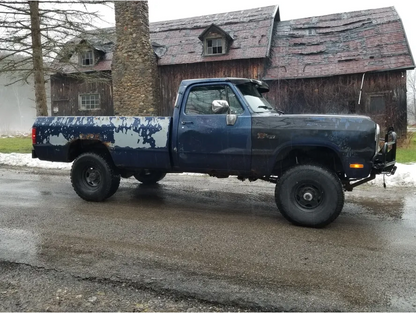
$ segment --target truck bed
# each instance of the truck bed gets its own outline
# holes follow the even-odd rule
[[[169,148],[169,142],[172,118],[168,117],[131,117],[107,116],[83,117],[38,117],[33,125],[36,133],[35,152],[37,157],[42,160],[66,162],[72,161],[70,154],[70,147],[77,144],[79,140],[101,143],[107,146],[116,166],[124,168],[152,168],[155,163],[158,169],[165,168],[170,170],[171,166]]]

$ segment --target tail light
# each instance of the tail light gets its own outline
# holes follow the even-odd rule
[[[32,145],[35,145],[36,143],[36,129],[34,126],[32,129]]]

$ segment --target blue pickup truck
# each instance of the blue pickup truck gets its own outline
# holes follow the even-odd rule
[[[134,116],[37,117],[32,132],[33,148],[32,157],[51,161],[72,162],[71,181],[75,192],[86,201],[102,201],[112,196],[118,189],[121,177],[126,178],[133,176],[143,184],[153,184],[164,178],[167,173],[191,172],[204,173],[221,178],[234,176],[241,180],[265,180],[275,184],[275,198],[278,209],[286,219],[297,225],[313,227],[323,227],[336,219],[344,206],[344,192],[373,179],[379,174],[395,174],[396,134],[392,128],[386,131],[384,138],[380,139],[380,127],[367,116],[333,115],[300,115],[284,114],[268,103],[262,94],[268,91],[268,84],[257,80],[237,78],[183,80],[180,85],[172,117]]]

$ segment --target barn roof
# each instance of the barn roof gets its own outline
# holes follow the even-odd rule
[[[401,20],[394,7],[382,8],[351,12],[279,22],[274,31],[271,52],[271,65],[266,72],[265,79],[285,79],[319,77],[367,72],[372,71],[383,71],[414,68],[414,62]]]
[[[270,50],[272,33],[274,22],[280,19],[277,5],[257,8],[181,19],[150,23],[150,37],[153,48],[158,57],[158,66],[220,61],[243,59],[264,58],[268,56]],[[63,72],[87,72],[111,70],[112,51],[116,40],[115,28],[106,28],[99,31],[95,31],[85,34],[68,42],[67,49],[73,52],[75,46],[85,40],[96,49],[102,51],[107,54],[102,61],[91,67],[81,67],[74,64],[57,63],[57,67]],[[200,37],[213,25],[225,32],[228,38],[233,39],[227,54],[215,56],[203,56],[203,43]]]
[[[158,64],[161,65],[170,65],[190,63],[209,62],[242,59],[264,58],[268,56],[270,49],[272,31],[274,22],[279,20],[278,6],[269,6],[259,8],[195,17],[154,23],[150,23],[150,33],[151,41],[167,48],[165,53],[161,55]],[[224,55],[212,56],[203,56],[203,43],[199,37],[213,24],[219,27],[231,36],[233,40],[228,53]]]
[[[280,21],[279,13],[277,5],[253,9],[160,22],[150,23],[150,36],[153,48],[158,57],[158,66],[246,59],[270,58],[263,79],[287,79],[320,77],[368,72],[414,68],[414,62],[401,20],[394,7],[381,8],[285,21]],[[102,60],[92,67],[85,68],[59,63],[60,70],[64,72],[89,71],[110,71],[115,39],[115,28],[107,28],[98,33],[92,33],[84,37],[71,40],[71,46],[85,40],[96,49],[105,54]],[[227,34],[231,41],[228,54],[204,56],[201,36],[213,25]]]

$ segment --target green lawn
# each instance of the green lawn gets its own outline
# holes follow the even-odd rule
[[[0,139],[0,153],[31,153],[32,146],[31,141],[31,137],[4,137]],[[401,143],[399,148],[397,150],[397,162],[402,163],[416,163],[416,133],[409,133],[409,139],[405,143]]]
[[[416,133],[410,133],[409,131],[408,135],[408,139],[404,141],[406,142],[400,143],[399,141],[399,147],[397,150],[396,158],[397,162],[402,163],[416,163]]]
[[[0,153],[31,153],[32,146],[31,137],[4,137],[0,138]]]

